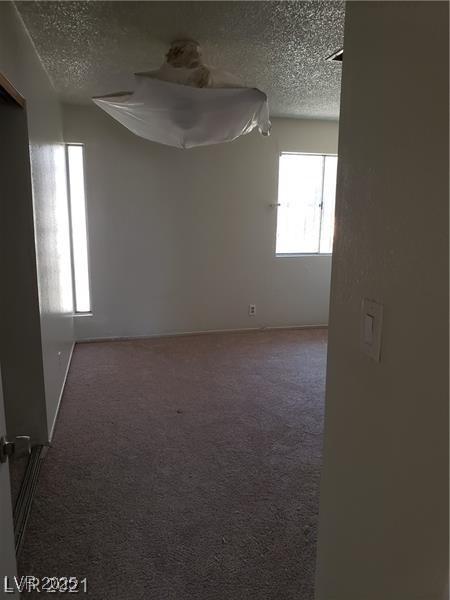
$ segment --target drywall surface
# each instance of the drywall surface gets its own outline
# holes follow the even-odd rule
[[[348,2],[346,16],[345,51],[339,143],[339,162],[335,243],[332,270],[324,461],[321,501],[316,599],[323,600],[448,600],[448,237],[448,149],[448,3],[430,2]],[[360,350],[360,305],[365,297],[384,304],[381,363],[374,362]],[[420,38],[420,51],[411,59],[411,50]]]
[[[74,319],[77,339],[270,326],[327,324],[331,260],[329,256],[275,258],[276,209],[269,205],[277,202],[279,151],[337,153],[337,122],[327,121],[274,120],[272,135],[266,139],[255,132],[230,143],[185,151],[158,145],[136,137],[97,108],[63,105],[65,141],[84,143],[86,173],[93,316]],[[256,303],[256,316],[248,317],[249,303]]]
[[[64,154],[60,108],[56,96],[47,76],[41,65],[13,4],[6,2],[0,2],[0,72],[10,80],[26,99],[29,134],[37,262],[37,278],[39,291],[42,352],[45,386],[47,421],[47,431],[41,431],[41,439],[46,440],[53,424],[73,341],[72,295],[71,287],[70,260]],[[24,402],[22,408],[25,413],[28,409],[25,398],[18,398],[17,403]]]

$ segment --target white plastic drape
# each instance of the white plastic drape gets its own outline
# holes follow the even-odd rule
[[[238,87],[234,88],[199,88],[161,80],[138,74],[136,78],[137,86],[134,93],[106,96],[92,99],[96,104],[111,116],[135,134],[146,139],[163,144],[180,148],[188,148],[230,141],[250,132],[256,127],[265,135],[269,135],[270,125],[267,97],[263,92],[255,88]]]

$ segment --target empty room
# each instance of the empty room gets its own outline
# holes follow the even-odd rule
[[[60,1],[0,1],[1,268],[0,355],[0,598],[77,594],[99,600],[443,600],[448,597],[448,269],[449,185],[448,2],[239,1]]]

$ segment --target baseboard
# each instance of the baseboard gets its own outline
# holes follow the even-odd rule
[[[138,340],[173,337],[216,334],[237,333],[245,333],[259,331],[286,330],[299,330],[322,329],[327,329],[329,324],[319,324],[317,325],[285,326],[273,326],[246,328],[224,329],[189,331],[151,334],[128,336],[106,336],[78,339],[75,343],[91,343],[109,341],[119,341]]]
[[[49,436],[49,443],[51,443],[53,436],[60,407],[69,371],[72,359],[74,349],[75,345],[75,342],[73,342],[70,352],[68,362],[66,368],[62,385],[60,392],[56,410],[51,429]]]

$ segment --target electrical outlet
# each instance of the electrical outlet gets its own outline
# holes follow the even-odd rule
[[[249,304],[248,308],[248,312],[249,316],[255,316],[256,314],[256,305],[254,304]]]

